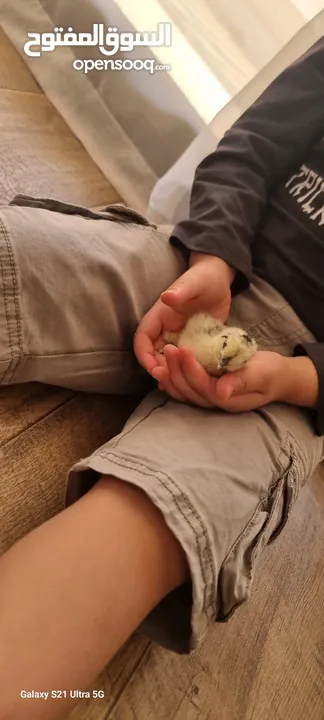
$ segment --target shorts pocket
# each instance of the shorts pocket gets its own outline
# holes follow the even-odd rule
[[[158,227],[149,221],[143,214],[134,209],[119,203],[109,205],[98,211],[82,206],[72,204],[59,200],[51,198],[38,198],[22,194],[17,194],[9,204],[12,205],[37,208],[68,215],[77,215],[89,219],[99,220],[102,219],[127,224],[132,224],[146,226],[156,229]]]
[[[260,500],[249,522],[230,550],[223,563],[219,574],[218,591],[218,610],[216,621],[221,622],[227,621],[239,606],[249,598],[256,568],[261,557],[263,549],[275,539],[283,529],[298,496],[301,485],[301,476],[299,459],[290,446],[290,463],[279,479],[270,489],[267,495]]]

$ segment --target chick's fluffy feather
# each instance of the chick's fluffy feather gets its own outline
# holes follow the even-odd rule
[[[184,328],[179,333],[164,333],[163,338],[165,342],[173,344],[178,347],[185,346],[192,349],[198,362],[204,367],[209,374],[218,377],[227,372],[232,372],[239,369],[251,360],[257,349],[257,344],[248,332],[240,328],[226,326],[219,320],[207,313],[197,313],[189,318]]]

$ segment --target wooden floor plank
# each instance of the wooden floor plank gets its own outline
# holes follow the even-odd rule
[[[15,542],[36,526],[63,509],[64,495],[67,473],[74,461],[88,455],[96,448],[119,432],[138,400],[134,398],[93,395],[80,393],[41,419],[18,436],[3,445],[0,452],[0,555]]]
[[[134,636],[128,641],[116,656],[113,661],[104,671],[93,685],[89,688],[90,694],[95,690],[103,692],[103,698],[93,699],[82,698],[68,717],[68,720],[106,720],[107,714],[116,703],[139,665],[145,656],[150,645],[149,641],[140,636]]]
[[[25,384],[0,388],[0,447],[40,420],[59,406],[75,395],[72,391],[50,386],[43,385],[38,383],[27,383]]]
[[[119,198],[113,188],[87,154],[48,100],[44,95],[29,94],[0,89],[0,202],[8,202],[17,192],[39,196],[54,196],[65,201],[79,203],[91,206],[118,202]]]

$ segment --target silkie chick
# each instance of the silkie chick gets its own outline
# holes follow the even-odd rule
[[[205,369],[209,375],[219,377],[226,372],[232,372],[241,368],[253,357],[257,350],[256,342],[247,331],[237,327],[226,326],[209,314],[204,312],[200,312],[191,316],[182,330],[176,333],[164,332],[163,337],[166,343],[170,343],[179,347],[185,346],[192,349],[197,360]]]

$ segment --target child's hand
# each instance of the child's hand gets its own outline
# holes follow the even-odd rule
[[[242,412],[252,410],[277,400],[281,400],[284,393],[287,377],[287,359],[275,352],[259,351],[245,367],[235,372],[226,374],[219,379],[209,376],[204,369],[196,360],[192,351],[184,347],[179,349],[170,345],[164,349],[168,372],[166,380],[159,382],[159,388],[165,391],[176,400],[187,402],[206,408],[218,407],[229,412]]]
[[[205,311],[224,321],[228,318],[231,300],[231,283],[235,272],[221,259],[213,256],[192,254],[191,266],[169,289],[162,293],[160,298],[143,318],[134,337],[134,350],[138,361],[151,375],[153,370],[158,369],[157,375],[153,376],[159,381],[165,379],[168,374],[167,365],[164,355],[157,353],[165,344],[162,338],[163,331],[176,332],[182,329],[186,323],[188,317],[198,311]],[[162,375],[158,376],[161,368]]]

